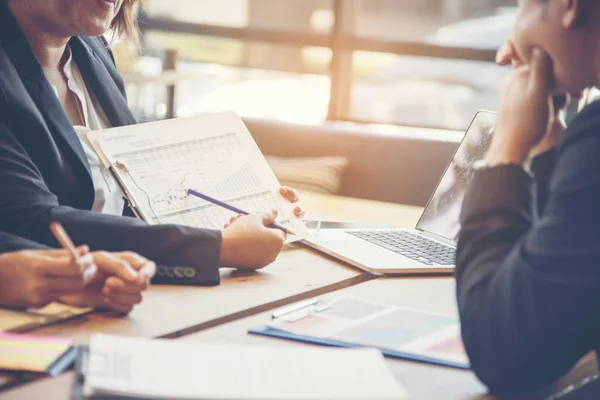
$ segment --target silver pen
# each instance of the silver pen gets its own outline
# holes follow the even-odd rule
[[[329,304],[326,303],[319,299],[310,299],[308,300],[302,301],[280,309],[274,311],[271,317],[272,319],[276,319],[290,314],[296,312],[309,308],[309,307],[313,309],[318,312],[330,308]]]
[[[315,231],[314,235],[318,235],[321,229],[321,222],[320,219],[317,223],[316,227],[316,231]]]

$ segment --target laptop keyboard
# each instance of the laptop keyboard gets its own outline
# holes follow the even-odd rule
[[[455,261],[455,250],[452,248],[430,239],[424,236],[413,233],[409,231],[367,231],[363,230],[357,231],[348,230],[347,233],[354,236],[422,263],[428,265],[440,264],[441,265],[454,265]]]

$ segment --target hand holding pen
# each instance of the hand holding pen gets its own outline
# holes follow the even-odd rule
[[[52,222],[50,225],[50,231],[61,245],[71,256],[73,263],[77,265],[81,274],[84,285],[87,284],[93,280],[97,273],[97,267],[94,262],[92,254],[89,251],[89,247],[85,246],[81,246],[80,248],[76,248],[70,237],[68,235],[61,224],[57,222]]]
[[[120,313],[127,313],[131,311],[134,305],[142,301],[141,293],[147,289],[150,278],[154,276],[156,269],[155,264],[143,257],[131,252],[112,253],[101,251],[90,253],[87,247],[76,248],[64,229],[59,223],[54,223],[50,226],[52,232],[71,256],[72,260],[79,268],[79,280],[84,286],[74,287],[71,293],[67,293],[60,296],[60,300],[68,304],[76,306],[109,308]]]
[[[80,268],[85,283],[88,283],[99,273],[116,276],[133,283],[144,283],[155,275],[156,267],[154,263],[134,253],[115,253],[101,252],[89,253],[89,249],[86,245],[77,249],[65,230],[61,224],[57,222],[53,222],[50,226],[51,231],[57,240],[71,255],[74,261]]]
[[[220,263],[220,267],[230,267],[249,270],[258,270],[274,262],[284,245],[286,236],[284,232],[278,229],[274,229],[269,227],[274,221],[277,215],[276,212],[247,215],[238,217],[230,224],[222,230],[222,245]]]
[[[226,224],[222,234],[222,245],[220,259],[220,266],[226,268],[234,268],[252,270],[260,269],[272,263],[277,257],[283,247],[287,234],[295,234],[290,230],[274,222],[278,214],[277,210],[258,214],[252,214],[206,195],[191,189],[187,191],[188,195],[199,198],[238,214],[238,216],[231,218],[229,224]]]
[[[206,201],[228,210],[238,214],[238,216],[249,215],[249,213],[236,207],[197,191],[190,189],[186,192],[190,195],[195,197]],[[295,234],[293,231],[278,224],[273,221],[268,226],[269,228],[278,229],[286,234],[291,235]],[[238,217],[232,217],[229,222],[232,223]],[[273,213],[277,216],[278,211],[273,209]]]

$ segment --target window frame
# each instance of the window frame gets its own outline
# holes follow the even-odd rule
[[[359,37],[353,34],[347,34],[345,29],[352,17],[353,4],[346,0],[332,0],[332,9],[334,16],[333,26],[329,34],[296,32],[253,28],[242,28],[184,22],[162,17],[154,17],[142,12],[139,18],[140,29],[144,33],[148,31],[187,34],[237,40],[244,42],[260,42],[269,44],[302,47],[319,47],[331,49],[331,58],[329,76],[331,80],[330,99],[327,121],[341,121],[371,123],[375,121],[362,121],[352,118],[350,109],[353,74],[353,56],[356,51],[376,52],[404,56],[414,56],[441,59],[476,61],[495,63],[496,50],[461,47],[452,47],[412,41],[397,41]],[[286,72],[305,74],[306,70],[289,68]]]

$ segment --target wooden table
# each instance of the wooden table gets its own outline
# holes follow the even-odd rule
[[[349,295],[390,305],[443,315],[458,316],[455,298],[455,282],[453,278],[416,278],[381,278],[336,291],[319,297],[324,300],[331,300],[343,295]],[[387,359],[388,366],[409,393],[411,399],[469,399],[490,400],[494,398],[486,394],[487,390],[477,379],[472,372],[456,369],[396,359]],[[249,329],[262,325],[270,318],[272,310],[188,336],[179,340],[221,343],[240,343],[254,345],[287,346],[310,346],[308,344],[262,336],[246,334]],[[511,400],[547,399],[550,395],[586,378],[598,374],[598,366],[594,352],[585,357],[567,374],[554,384],[535,392],[512,398]]]
[[[128,317],[121,317],[106,313],[93,313],[86,316],[36,330],[35,334],[68,336],[84,343],[91,334],[100,332],[114,334],[145,337],[177,337],[231,321],[317,294],[352,285],[372,278],[369,275],[305,248],[296,247],[285,249],[274,264],[258,272],[242,272],[234,270],[226,270],[221,275],[221,285],[212,287],[190,287],[155,285],[146,292],[142,304],[138,305]]]
[[[381,278],[363,283],[319,297],[326,300],[333,299],[342,295],[350,295],[387,304],[446,315],[456,316],[455,285],[453,278]],[[404,385],[412,399],[485,399],[486,390],[472,372],[462,370],[407,361],[388,359],[387,363],[400,382]],[[240,343],[282,346],[308,346],[306,344],[247,334],[248,329],[264,324],[270,316],[271,312],[266,312],[251,317],[200,332],[181,339],[188,341]]]
[[[452,278],[383,278],[370,281],[320,296],[324,299],[331,299],[344,294],[349,294],[374,301],[448,315],[456,315],[456,307],[454,297],[454,282]],[[390,368],[406,388],[413,399],[484,399],[486,391],[470,371],[429,365],[420,363],[391,359],[387,361]],[[307,346],[305,344],[245,334],[249,328],[262,324],[269,318],[270,312],[266,311],[261,313],[196,333],[179,339],[189,341],[241,343],[281,346]],[[57,379],[49,381],[41,381],[6,393],[2,400],[18,400],[37,399],[43,393],[53,393],[52,399],[67,400],[72,380],[72,374],[65,374]]]
[[[304,248],[293,247],[285,249],[276,263],[260,272],[245,274],[231,270],[222,272],[222,284],[218,287],[197,288],[166,286],[153,286],[146,295],[144,301],[128,318],[119,318],[105,314],[93,314],[58,325],[37,330],[34,334],[70,336],[79,341],[86,341],[90,334],[99,332],[147,337],[184,337],[179,340],[240,343],[261,343],[279,346],[299,346],[303,344],[269,338],[247,335],[247,330],[264,322],[269,316],[269,310],[303,299],[319,295],[324,298],[333,298],[346,293],[380,302],[439,313],[456,315],[454,280],[450,278],[381,278],[374,280],[372,276]],[[471,372],[399,360],[388,360],[389,366],[414,399],[453,399],[486,398],[485,389]],[[419,218],[422,208],[315,194],[302,194],[302,206],[308,211],[306,219],[315,219],[390,224],[402,227],[413,227]],[[0,394],[0,400],[69,399],[73,373],[66,373],[55,379],[44,379]],[[561,387],[597,371],[594,358],[588,358],[559,383]]]
[[[245,273],[234,270],[223,271],[221,275],[221,285],[214,287],[188,287],[155,285],[145,293],[144,300],[127,318],[117,317],[110,314],[95,313],[52,326],[36,330],[35,334],[68,336],[84,343],[90,335],[97,332],[144,337],[178,337],[284,305],[292,302],[356,284],[374,278],[360,270],[301,246],[288,246],[272,265],[258,272]],[[301,204],[308,211],[307,218],[347,221],[390,223],[390,217],[399,226],[412,227],[421,215],[422,208],[327,195],[303,193]]]
[[[353,285],[374,278],[370,275],[304,247],[287,247],[274,264],[256,273],[243,273],[232,269],[221,273],[222,283],[217,287],[152,286],[145,294],[144,302],[125,318],[103,313],[95,313],[34,331],[33,334],[69,336],[80,342],[86,342],[91,334],[99,332],[131,336],[172,338],[187,335],[205,329],[249,316],[306,298]],[[341,221],[369,222],[411,227],[418,221],[422,208],[318,194],[303,193],[301,205],[308,211],[306,218]],[[32,388],[59,385],[67,379],[41,381],[31,385]],[[30,385],[17,390],[30,390]]]
[[[414,228],[421,215],[423,208],[419,207],[361,199],[310,193],[302,193],[300,204],[307,212],[306,220],[318,220],[347,221],[388,225],[393,225],[397,227]]]

